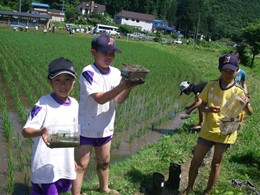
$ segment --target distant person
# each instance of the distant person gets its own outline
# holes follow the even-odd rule
[[[26,26],[25,29],[26,33],[28,30],[28,26]]]
[[[51,28],[52,29],[52,33],[55,33],[55,26],[53,24]]]
[[[31,176],[32,189],[30,194],[35,195],[57,195],[61,193],[66,192],[71,189],[71,183],[76,177],[74,155],[74,148],[48,148],[49,143],[47,139],[47,135],[48,127],[54,125],[78,125],[78,104],[77,100],[69,96],[69,95],[73,88],[75,82],[76,76],[73,64],[70,60],[63,58],[54,59],[49,65],[48,70],[48,82],[54,91],[49,94],[41,97],[32,109],[32,110],[23,129],[22,133],[25,138],[34,138],[33,151],[32,149]]]
[[[186,113],[189,114],[194,110],[197,108],[195,106],[198,101],[198,97],[200,93],[201,93],[205,86],[206,86],[207,82],[202,82],[198,84],[189,83],[188,81],[183,81],[180,85],[180,92],[181,90],[180,96],[183,93],[187,95],[188,95],[191,93],[193,93],[195,95],[195,99],[193,103],[185,107]],[[203,123],[204,115],[200,107],[198,107],[199,122],[191,129],[196,130],[201,129],[201,127]]]
[[[249,95],[248,94],[248,91],[246,81],[246,73],[243,69],[239,68],[239,70],[238,70],[236,75],[234,79],[235,80],[235,84],[236,83],[243,87],[243,88],[245,92],[245,94]],[[238,53],[234,53],[237,57],[238,59],[239,64],[240,62],[240,57]]]
[[[38,26],[36,24],[35,29],[35,31],[38,31]]]
[[[237,138],[237,132],[235,128],[233,133],[226,135],[221,133],[220,126],[220,119],[224,117],[221,110],[226,102],[231,96],[234,92],[235,93],[240,96],[246,103],[244,110],[240,114],[240,115],[245,111],[248,115],[252,114],[253,110],[249,103],[249,98],[245,94],[242,88],[234,83],[234,78],[238,70],[238,61],[236,56],[232,54],[225,54],[219,58],[219,70],[221,75],[219,79],[213,81],[209,81],[203,90],[199,95],[197,106],[201,106],[202,109],[205,114],[205,120],[202,126],[194,153],[191,163],[189,171],[189,175],[188,184],[186,189],[182,194],[188,194],[192,193],[193,188],[196,178],[198,174],[199,168],[202,163],[205,156],[211,149],[214,145],[214,152],[211,164],[211,169],[206,189],[204,190],[203,195],[207,195],[210,194],[220,175],[222,161],[224,157],[225,153],[230,146],[234,144]]]
[[[116,105],[124,102],[128,97],[131,91],[134,86],[143,83],[141,79],[136,80],[136,82],[122,78],[120,70],[112,66],[112,64],[115,58],[115,52],[120,53],[122,52],[116,47],[114,39],[105,34],[101,34],[93,39],[91,43],[91,53],[94,59],[93,63],[83,68],[79,81],[80,85],[79,123],[81,128],[80,146],[75,151],[75,158],[77,165],[77,178],[73,183],[72,195],[79,195],[81,192],[81,188],[84,174],[89,162],[91,152],[94,148],[96,157],[96,169],[99,180],[99,188],[100,192],[112,194],[119,194],[118,191],[109,188],[109,168],[111,143],[114,133],[115,111]]]
[[[245,94],[248,94],[248,91],[246,81],[246,73],[243,69],[239,68],[239,70],[238,70],[236,75],[234,79],[236,83],[242,86],[245,92]]]

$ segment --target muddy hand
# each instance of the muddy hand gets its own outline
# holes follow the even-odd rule
[[[129,88],[132,87],[134,87],[138,85],[144,84],[144,82],[145,82],[143,78],[136,78],[134,79],[129,80],[131,79],[127,80],[126,79],[126,83]]]
[[[210,106],[208,107],[210,112],[212,112],[216,113],[220,112],[220,107],[218,106]]]
[[[192,110],[189,109],[185,109],[185,113],[189,115],[191,114]]]
[[[245,103],[248,103],[250,100],[248,96],[242,96],[241,98],[243,99]]]
[[[47,133],[48,129],[49,128],[45,127],[41,129],[42,137],[43,140],[48,147],[49,147],[50,143],[48,142],[48,138]]]

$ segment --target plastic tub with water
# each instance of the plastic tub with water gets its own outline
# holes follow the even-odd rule
[[[58,148],[73,147],[77,147],[79,146],[80,130],[80,126],[78,125],[53,125],[48,127],[48,131],[47,134],[48,138],[48,142],[50,143],[49,147],[52,148]]]

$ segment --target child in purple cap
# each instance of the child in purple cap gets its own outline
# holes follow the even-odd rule
[[[50,148],[46,133],[47,133],[49,127],[53,125],[71,126],[78,125],[78,104],[77,100],[69,96],[69,95],[73,88],[75,82],[76,76],[73,64],[71,61],[62,57],[54,60],[49,64],[48,73],[48,82],[52,88],[53,92],[40,98],[34,106],[29,116],[25,125],[24,125],[22,133],[25,138],[34,138],[34,141],[32,153],[31,176],[30,174],[32,186],[31,195],[57,195],[71,189],[71,181],[77,178],[76,177],[74,155],[74,148]]]
[[[245,94],[242,88],[234,83],[234,78],[237,72],[238,68],[238,61],[236,56],[232,54],[225,54],[219,58],[219,70],[221,75],[219,79],[213,81],[209,81],[202,91],[199,95],[197,106],[201,106],[202,111],[205,113],[205,119],[201,129],[190,167],[189,172],[188,186],[187,187],[183,194],[187,194],[193,190],[193,186],[198,173],[198,170],[205,156],[210,149],[214,146],[214,152],[211,164],[211,168],[210,175],[208,181],[207,186],[203,193],[204,195],[209,194],[212,190],[217,180],[220,175],[221,166],[224,155],[230,145],[234,144],[237,138],[237,131],[227,135],[221,133],[220,126],[220,119],[225,116],[220,112],[222,108],[234,92],[241,97],[246,103],[244,110],[240,115],[245,111],[249,115],[253,114],[253,110],[249,103],[249,98]],[[237,117],[240,119],[240,116]]]
[[[72,191],[74,195],[78,195],[80,194],[84,173],[88,165],[90,158],[90,154],[93,148],[95,150],[96,158],[96,168],[99,179],[99,188],[101,192],[112,194],[119,194],[119,192],[109,188],[108,184],[109,172],[110,154],[111,142],[114,134],[115,110],[116,105],[124,102],[128,97],[132,89],[132,87],[143,83],[141,82],[133,83],[128,81],[121,77],[121,73],[119,69],[111,66],[111,65],[115,58],[115,52],[120,53],[122,52],[116,47],[114,39],[105,34],[101,34],[93,39],[91,43],[91,53],[94,59],[93,63],[83,68],[79,81],[80,85],[79,123],[81,128],[80,146],[75,151],[75,158],[77,165],[76,171],[77,173],[77,178],[73,183]]]

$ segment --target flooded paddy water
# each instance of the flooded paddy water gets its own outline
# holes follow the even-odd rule
[[[130,156],[139,151],[144,147],[149,144],[158,140],[164,135],[168,133],[173,131],[182,125],[184,117],[184,112],[175,113],[170,111],[168,114],[169,120],[162,125],[157,127],[151,124],[151,129],[146,131],[142,136],[135,138],[133,142],[129,142],[128,133],[130,136],[131,130],[117,134],[112,141],[116,142],[118,138],[120,141],[120,147],[113,147],[111,151],[111,163],[120,161]],[[7,156],[8,148],[4,138],[2,129],[1,128],[0,139],[1,143],[0,152],[0,157],[1,161],[0,166],[0,194],[6,194],[7,174],[8,161]],[[14,181],[15,179],[15,188],[14,195],[20,195],[28,193],[28,187],[26,183],[28,184],[29,180],[29,166],[22,172],[15,170]],[[15,132],[19,135],[21,139],[26,140],[21,136],[22,126],[19,122],[19,116],[15,113],[9,113]],[[93,157],[85,175],[85,179],[92,177],[95,173],[95,169],[94,160]],[[12,150],[15,162],[18,155],[15,146]],[[0,116],[0,124],[2,124],[1,118]],[[30,153],[30,150],[27,151]]]

